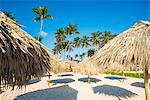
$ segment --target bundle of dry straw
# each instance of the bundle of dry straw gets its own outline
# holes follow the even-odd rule
[[[16,22],[5,16],[4,13],[0,12],[0,84],[2,83],[5,85],[9,85],[13,86],[17,84],[18,85],[20,86],[24,84],[28,80],[32,77],[40,77],[48,71],[50,71],[51,66],[50,62],[51,58],[51,54],[50,56],[48,49],[44,47],[41,43],[33,38],[28,34],[20,28]]]

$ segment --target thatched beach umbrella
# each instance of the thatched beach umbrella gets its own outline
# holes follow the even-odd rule
[[[95,66],[97,65],[93,63],[90,59],[91,58],[87,58],[85,59],[78,64],[79,68],[78,66],[79,70],[78,70],[81,74],[89,76],[88,77],[88,83],[90,83],[90,76],[93,75],[97,75],[101,72],[99,67],[97,66]]]
[[[65,72],[66,66],[65,62],[63,62],[55,56],[54,55],[50,53],[51,59],[50,61],[51,65],[52,66],[53,66],[50,72],[54,72],[52,73],[56,74],[60,73]]]
[[[79,62],[71,60],[67,60],[66,62],[65,60],[66,71],[73,72],[75,72],[78,66],[78,64]]]
[[[13,86],[14,88],[14,85],[18,85],[20,86],[24,85],[26,81],[30,79],[32,77],[40,77],[48,71],[50,70],[51,66],[50,61],[51,57],[48,52],[49,52],[47,48],[46,48],[38,41],[33,38],[28,34],[21,29],[14,21],[7,17],[1,12],[0,13],[0,85],[3,84],[8,86],[9,85]]]
[[[100,65],[107,67],[109,67],[112,63],[116,62],[124,66],[124,67],[128,64],[133,64],[143,68],[144,72],[145,91],[146,95],[146,100],[150,100],[149,95],[148,74],[148,69],[150,66],[150,22],[142,21],[140,21],[130,28],[107,43],[104,47],[100,49],[98,53],[93,58],[94,61]]]

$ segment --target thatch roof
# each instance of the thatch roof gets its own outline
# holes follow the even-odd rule
[[[103,48],[101,48],[97,54],[93,56],[92,60],[95,61],[96,61],[97,64],[100,65],[107,67],[108,67],[115,62],[116,62],[124,66],[125,66],[128,64],[132,64],[136,66],[143,67],[150,67],[150,22],[142,21],[140,21],[124,32],[108,42]]]
[[[68,66],[74,67],[78,66],[78,62],[76,61],[67,60],[66,62],[65,60],[65,64]]]
[[[65,64],[65,70],[66,72],[70,72],[71,71],[76,72],[76,70],[78,66],[78,62],[73,60],[68,60],[64,62]]]
[[[52,54],[50,52],[51,60],[50,61],[52,68],[50,72],[53,72],[55,74],[65,72],[66,66],[66,64],[62,61]]]
[[[76,70],[82,74],[87,75],[96,75],[100,73],[101,71],[101,69],[95,64],[89,59],[91,58],[87,58],[85,59],[78,64],[79,67],[76,68],[79,70]]]
[[[38,41],[33,38],[19,27],[16,23],[16,22],[7,17],[1,12],[0,13],[0,83],[9,84],[14,86],[15,84],[20,85],[26,84],[25,83],[25,81],[30,79],[32,76],[35,77],[39,77],[43,75],[45,73],[50,70],[51,66],[50,62],[51,58],[51,57],[47,48],[46,48]]]

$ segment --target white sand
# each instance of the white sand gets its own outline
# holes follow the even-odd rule
[[[131,78],[127,78],[124,82],[120,82],[119,80],[114,77],[112,79],[111,75],[106,75],[92,76],[92,78],[96,78],[102,81],[100,81],[96,83],[92,83],[88,84],[87,82],[83,82],[78,80],[80,78],[84,78],[88,76],[78,74],[70,73],[65,73],[63,74],[67,74],[70,76],[61,76],[55,75],[51,77],[51,80],[55,80],[53,82],[54,84],[50,87],[48,87],[47,81],[47,77],[42,78],[42,80],[36,83],[28,85],[27,86],[26,88],[22,88],[22,90],[16,89],[15,87],[15,91],[12,91],[9,89],[6,91],[0,94],[0,100],[14,100],[16,97],[16,100],[143,100],[145,99],[145,95],[143,85],[143,79]],[[64,83],[68,81],[71,83]],[[135,83],[132,85],[130,84]],[[73,76],[70,75],[72,74]],[[140,86],[142,87],[137,87]]]

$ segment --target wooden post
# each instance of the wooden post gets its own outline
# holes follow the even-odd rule
[[[51,82],[50,77],[51,76],[49,71],[48,76],[48,80],[47,80],[49,88],[51,86]]]
[[[122,74],[122,82],[124,82],[124,67],[123,65]]]
[[[90,85],[90,75],[88,75],[88,82]]]
[[[144,75],[144,79],[145,89],[145,96],[146,100],[150,100],[149,93],[149,87],[148,74],[148,67],[145,67]]]

